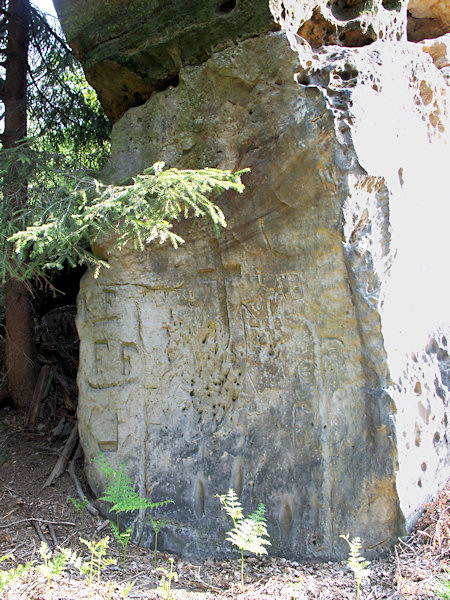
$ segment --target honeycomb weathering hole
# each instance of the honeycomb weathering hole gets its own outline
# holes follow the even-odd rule
[[[220,4],[216,12],[219,14],[226,14],[230,13],[236,8],[236,4],[237,4],[236,0],[226,0]]]
[[[338,45],[346,47],[362,47],[370,44],[376,41],[378,37],[373,27],[365,27],[360,22],[353,19],[359,16],[359,11],[363,4],[354,5],[350,6],[340,3],[331,5],[331,11],[334,18],[341,23],[334,22],[323,15],[320,9],[315,9],[310,19],[304,22],[298,31],[298,35],[308,42],[312,48],[318,48],[322,46],[334,45]]]
[[[352,0],[338,0],[331,3],[331,11],[333,15],[337,20],[342,21],[347,21],[352,20],[356,18],[361,15],[365,8],[366,2],[360,0],[356,1]]]

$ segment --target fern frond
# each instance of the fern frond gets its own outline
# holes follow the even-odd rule
[[[243,518],[242,506],[239,501],[239,499],[234,490],[230,487],[226,495],[217,495],[219,500],[226,512],[233,520],[233,522]]]
[[[271,545],[267,530],[266,521],[264,516],[265,512],[265,506],[261,503],[256,510],[249,517],[238,520],[236,525],[227,535],[227,539],[241,550],[250,552],[258,555],[267,554],[267,550],[265,546]]]

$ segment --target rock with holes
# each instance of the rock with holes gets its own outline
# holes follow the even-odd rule
[[[232,45],[237,39],[248,38],[266,31],[278,28],[270,12],[267,0],[195,0],[188,3],[183,0],[102,0],[100,11],[98,0],[85,0],[78,2],[67,0],[55,0],[55,7],[62,22],[68,40],[76,55],[82,61],[88,81],[96,90],[108,116],[115,122],[129,107],[142,104],[153,91],[176,84],[180,67],[204,61],[216,48]]]
[[[165,1],[161,0],[103,0],[100,12],[97,0],[85,0],[78,2],[67,0],[55,0],[55,6],[64,28],[66,36],[75,54],[82,62],[88,80],[95,89],[108,116],[115,122],[128,108],[143,104],[154,91],[177,85],[180,69],[203,62],[215,51],[234,44],[240,40],[282,27],[300,36],[315,48],[325,45],[356,47],[370,44],[377,40],[399,40],[404,36],[407,17],[405,0],[306,0],[302,2],[295,0],[196,0],[187,6],[184,0]],[[449,31],[448,0],[409,0],[408,30],[411,39],[416,40],[437,36]]]
[[[446,34],[436,39],[425,40],[421,43],[423,51],[430,55],[435,66],[441,70],[445,69],[447,73],[449,73],[450,63],[450,34]]]
[[[409,0],[408,5],[408,38],[413,41],[419,41],[428,38],[436,38],[450,32],[450,5],[449,0]]]
[[[174,499],[159,516],[169,519],[161,534],[161,548],[193,558],[220,557],[230,551],[224,536],[228,526],[215,495],[234,487],[247,511],[265,501],[273,554],[299,559],[344,558],[348,549],[339,534],[360,535],[366,554],[384,551],[411,526],[420,506],[448,474],[449,329],[446,284],[447,236],[444,209],[447,192],[448,116],[446,79],[422,48],[411,43],[382,41],[356,48],[331,46],[313,50],[286,22],[287,32],[265,33],[216,50],[202,63],[181,68],[178,86],[155,92],[145,104],[129,110],[114,126],[109,177],[122,180],[161,160],[175,167],[251,168],[243,196],[229,195],[220,200],[229,225],[218,238],[207,223],[186,221],[175,226],[186,242],[179,250],[166,245],[150,247],[142,254],[127,249],[120,253],[103,241],[95,250],[110,262],[97,278],[89,271],[82,280],[77,323],[80,336],[79,425],[89,483],[99,494],[105,484],[94,460],[101,450],[112,464],[125,463],[139,493],[155,500]],[[142,514],[129,516],[135,541],[151,546],[154,533]]]

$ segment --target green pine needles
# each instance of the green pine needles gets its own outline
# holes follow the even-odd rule
[[[261,502],[255,511],[248,517],[244,517],[239,498],[231,487],[226,495],[217,495],[222,506],[233,522],[234,527],[227,533],[227,539],[241,551],[241,586],[244,590],[244,577],[243,573],[244,557],[244,551],[253,553],[257,555],[267,554],[266,546],[271,544],[268,537],[265,515],[265,505]]]
[[[47,159],[53,166],[51,172],[43,173],[44,166],[36,167],[35,163],[43,158],[25,143],[11,150],[2,150],[2,163],[0,167],[0,202],[1,242],[4,246],[3,258],[0,262],[0,279],[4,281],[7,273],[22,279],[44,274],[50,268],[62,269],[66,262],[72,267],[79,265],[94,265],[98,268],[106,263],[91,253],[91,244],[102,238],[119,248],[127,246],[141,251],[152,242],[169,242],[176,247],[184,240],[172,230],[173,222],[190,217],[203,217],[211,221],[216,229],[227,226],[223,212],[209,199],[227,190],[242,192],[244,188],[240,178],[248,169],[234,173],[212,168],[193,170],[166,169],[163,162],[157,163],[132,179],[129,185],[106,185],[93,177],[64,171],[56,159]],[[8,193],[12,164],[15,170],[23,171],[28,181],[28,200],[26,206],[15,209]],[[13,260],[7,260],[7,248],[13,246]],[[33,180],[33,173],[37,168],[38,174]]]

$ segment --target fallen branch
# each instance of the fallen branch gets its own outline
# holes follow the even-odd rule
[[[39,523],[36,519],[32,518],[29,519],[36,531],[40,540],[46,543],[47,543],[47,541],[43,533]]]
[[[4,525],[0,525],[0,529],[5,528],[9,528],[15,525],[28,522],[29,523],[34,521],[40,524],[46,524],[46,525],[50,524],[58,526],[75,526],[75,522],[57,521],[50,521],[43,519],[39,519],[32,517],[28,517],[30,518],[21,519],[14,522],[10,522]]]
[[[49,379],[49,371],[50,367],[49,364],[46,364],[41,367],[36,385],[33,394],[28,415],[28,422],[31,424],[35,423],[36,419],[39,409],[42,398],[43,399],[46,388],[46,384]]]
[[[106,520],[104,520],[96,529],[96,533],[98,533],[108,526],[110,524],[110,520],[108,519]]]
[[[218,592],[222,592],[223,590],[214,586],[211,585],[203,581],[197,573],[193,572],[193,570],[188,567],[190,574],[194,577],[194,581],[197,586],[200,587],[204,589],[209,589]]]
[[[55,371],[55,378],[60,386],[62,390],[63,394],[63,398],[66,409],[71,412],[75,412],[76,406],[72,401],[70,396],[69,385],[67,381],[63,375]]]
[[[83,503],[87,498],[83,490],[80,482],[75,472],[75,466],[76,460],[80,457],[81,453],[81,447],[79,443],[72,459],[69,464],[67,470],[71,477],[73,481],[78,495]],[[99,512],[89,501],[85,508],[94,516],[98,516]]]
[[[68,463],[78,440],[78,428],[76,422],[71,433],[53,470],[41,489],[41,491],[52,484],[56,478],[63,474],[66,469]]]
[[[49,532],[52,539],[53,545],[55,549],[57,548],[58,544],[54,529],[52,524],[50,522],[47,526]]]

